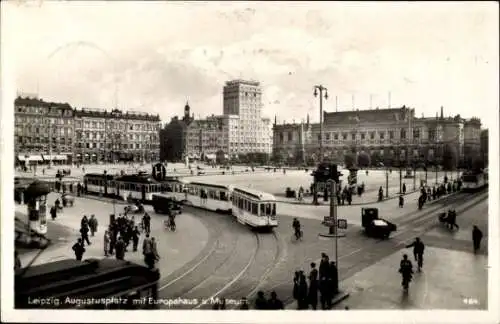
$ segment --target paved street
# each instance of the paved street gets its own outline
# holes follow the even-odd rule
[[[293,273],[300,268],[308,272],[310,262],[319,260],[320,252],[326,252],[334,259],[332,252],[333,242],[317,235],[328,231],[320,222],[328,213],[328,206],[312,206],[284,204],[278,203],[279,226],[271,233],[260,233],[243,226],[227,215],[222,215],[188,207],[178,219],[178,230],[174,233],[164,231],[162,224],[163,216],[152,213],[152,235],[157,238],[161,259],[158,265],[162,274],[159,298],[198,298],[224,297],[230,300],[237,300],[246,295],[251,302],[259,289],[268,292],[275,290],[290,310],[296,308],[291,297]],[[361,232],[360,221],[361,206],[339,207],[339,218],[346,218],[349,224],[345,238],[338,239],[339,271],[342,282],[340,286],[353,295],[344,302],[352,308],[365,308],[376,307],[377,303],[370,294],[391,297],[382,298],[381,305],[396,308],[406,307],[424,308],[447,289],[452,289],[443,284],[441,290],[431,290],[424,298],[418,287],[421,281],[414,279],[411,301],[399,303],[398,277],[392,268],[401,254],[401,248],[415,236],[420,235],[429,248],[426,257],[427,285],[434,285],[429,276],[440,282],[444,280],[432,272],[452,261],[465,259],[458,253],[448,254],[430,247],[448,248],[458,246],[458,250],[470,255],[470,225],[475,222],[481,227],[486,227],[484,201],[485,194],[470,194],[460,193],[442,198],[418,211],[415,202],[418,193],[407,195],[407,206],[398,209],[396,201],[390,200],[376,204],[382,217],[398,224],[398,230],[387,242],[367,237]],[[46,251],[35,263],[40,263],[63,258],[72,258],[71,244],[77,238],[81,215],[94,213],[99,220],[100,230],[87,251],[85,258],[94,257],[102,258],[102,229],[113,209],[112,204],[89,198],[78,198],[75,207],[66,208],[63,215],[54,222],[49,221],[50,231],[59,223],[64,230],[60,232],[62,243]],[[459,224],[462,228],[454,234],[443,232],[437,225],[436,216],[439,211],[452,206],[457,208]],[[483,302],[483,296],[470,287],[470,281],[459,278],[479,274],[478,266],[474,267],[468,263],[471,267],[453,268],[453,273],[461,274],[458,279],[465,287],[460,292]],[[293,217],[300,217],[304,234],[303,240],[298,242],[292,238],[293,230],[291,226]],[[127,252],[126,259],[142,263],[141,253]],[[386,290],[378,292],[382,286],[373,280],[375,274],[380,273],[381,282],[388,282]],[[439,307],[457,308],[458,298]],[[34,252],[22,255],[23,265],[32,257]],[[194,305],[180,305],[175,308],[192,309]],[[201,309],[209,309],[211,304],[195,306]],[[56,194],[49,194],[49,202],[54,201]],[[124,205],[116,204],[117,212],[121,211]],[[23,206],[16,205],[16,211],[23,212]],[[471,215],[485,215],[481,221]],[[462,209],[468,206],[473,208],[462,214]],[[482,261],[485,256],[475,256]],[[445,255],[441,260],[437,255]]]
[[[103,258],[103,236],[105,227],[109,222],[109,215],[114,212],[112,204],[92,199],[76,197],[75,206],[64,208],[63,214],[53,221],[49,217],[49,237],[56,241],[64,244],[58,244],[48,249],[33,263],[38,264],[65,258],[75,258],[71,246],[79,236],[79,232],[81,219],[84,214],[89,216],[94,213],[99,223],[99,229],[95,237],[90,237],[91,245],[86,247],[84,258]],[[177,232],[164,231],[163,222],[165,216],[155,214],[150,205],[145,208],[151,216],[151,236],[156,238],[159,252],[161,258],[158,264],[162,276],[166,276],[193,259],[202,251],[209,241],[209,234],[206,228],[196,217],[189,213],[184,213],[176,218]],[[126,254],[125,259],[144,264],[141,250],[132,253],[130,248]],[[36,252],[32,251],[21,256],[22,265],[28,263]],[[16,205],[16,212],[26,214],[26,206]],[[122,213],[124,204],[116,204],[116,213]],[[57,196],[54,192],[48,196],[48,202],[53,202]],[[139,248],[142,248],[142,236],[139,242]]]

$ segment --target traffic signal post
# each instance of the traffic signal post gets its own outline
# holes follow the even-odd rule
[[[324,180],[329,184],[330,190],[330,213],[329,217],[325,217],[323,224],[329,227],[328,233],[319,233],[319,236],[329,238],[333,238],[333,242],[334,246],[333,248],[335,255],[335,263],[338,271],[339,268],[338,259],[338,237],[345,237],[344,233],[338,233],[339,221],[337,215],[337,196],[336,192],[338,183],[341,175],[338,171],[337,165],[331,163],[327,168],[323,169]],[[337,282],[339,277],[337,276]],[[338,281],[336,286],[338,287]]]

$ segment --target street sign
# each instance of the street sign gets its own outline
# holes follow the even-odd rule
[[[347,229],[347,220],[345,219],[338,219],[337,222],[337,227],[340,229]]]
[[[326,226],[333,226],[335,225],[334,221],[334,217],[326,216],[325,215],[323,223],[322,221],[322,224]]]

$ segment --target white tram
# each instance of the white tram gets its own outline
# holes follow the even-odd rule
[[[114,179],[114,185],[115,195],[121,198],[126,201],[129,200],[139,200],[145,202],[152,202],[152,195],[155,193],[160,193],[164,185],[160,183],[153,179],[150,175],[138,174],[132,175],[125,175]]]
[[[238,222],[254,227],[265,227],[269,228],[278,226],[278,222],[276,212],[276,200],[274,196],[270,194],[252,189],[239,187],[234,187],[232,194],[232,214],[237,218]]]
[[[217,212],[231,213],[231,195],[232,187],[226,185],[212,184],[197,182],[189,182],[183,184],[184,192],[184,197],[180,200],[184,200],[186,205],[190,205],[201,208]]]
[[[171,198],[175,198],[175,200],[182,201],[186,199],[186,186],[189,182],[176,177],[171,177],[173,178],[166,179],[165,182],[162,182],[162,193],[164,193],[167,197]]]
[[[462,190],[465,191],[474,191],[479,190],[488,186],[488,170],[487,168],[479,172],[468,172],[463,174],[462,179]]]

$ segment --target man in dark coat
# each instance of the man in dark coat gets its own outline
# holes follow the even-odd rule
[[[406,246],[406,248],[414,247],[413,248],[413,252],[415,261],[417,261],[418,269],[419,273],[420,272],[422,267],[423,267],[423,257],[425,246],[423,242],[421,241],[419,237],[417,237],[414,242]]]
[[[330,293],[328,301],[328,307],[331,308],[332,304],[331,305],[332,299],[338,292],[338,270],[336,265],[335,262],[331,261],[330,263],[329,270],[329,285]]]
[[[82,226],[80,230],[82,242],[83,245],[86,241],[88,245],[91,245],[91,241],[90,243],[88,234],[89,230],[88,224],[87,226],[83,225]]]
[[[264,295],[264,291],[260,291],[257,293],[257,297],[255,301],[255,309],[258,310],[266,310],[268,305]]]
[[[120,238],[119,236],[118,240],[115,245],[115,251],[116,259],[119,260],[124,260],[125,250],[125,244],[121,236]]]
[[[319,286],[318,279],[318,270],[316,269],[316,265],[313,261],[313,263],[311,263],[311,270],[309,276],[309,286],[308,301],[314,311],[317,309],[318,297],[318,290]]]
[[[273,291],[272,290],[270,299],[268,301],[268,305],[267,309],[272,310],[283,310],[284,308],[283,302],[279,299],[278,300],[277,295],[275,291]]]
[[[319,282],[320,300],[322,307],[323,310],[327,309],[328,303],[328,299],[329,301],[331,299],[330,295],[330,291],[328,283],[329,273],[329,260],[328,256],[324,253],[322,253],[322,258],[320,263],[319,272]]]
[[[140,233],[137,226],[136,225],[132,233],[133,249],[134,252],[136,252],[138,247],[139,237],[140,237]]]
[[[78,238],[78,241],[72,246],[73,252],[74,250],[75,256],[77,261],[81,261],[84,253],[85,251],[84,244],[81,238]]]
[[[308,308],[308,289],[305,275],[304,275],[303,271],[300,271],[299,280],[298,301],[298,309],[301,310],[307,310]]]
[[[473,227],[472,234],[472,236],[474,252],[475,254],[480,248],[480,244],[483,237],[483,234],[475,224]]]

